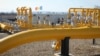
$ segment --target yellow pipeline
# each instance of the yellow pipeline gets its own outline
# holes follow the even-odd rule
[[[32,20],[33,16],[32,13],[32,9],[30,8],[24,7],[20,7],[22,8],[17,8],[17,13],[18,11],[17,15],[20,16],[21,16],[21,18],[17,20],[18,24],[19,24],[21,29],[25,29],[23,28],[28,29],[26,28],[31,29],[32,27]],[[27,20],[25,22],[25,18],[22,19],[22,17],[25,17],[27,16]]]
[[[28,19],[29,29],[33,28],[32,27],[32,19],[33,17],[32,10],[33,9],[29,8],[29,12]]]
[[[14,29],[8,24],[2,23],[1,23],[0,24],[1,29],[5,30],[9,30],[7,31],[12,30]]]
[[[40,29],[36,29],[25,31],[11,35],[2,39],[0,39],[0,53],[2,53],[14,47],[18,46],[22,44],[31,42],[36,41],[51,40],[61,40],[65,37],[71,37],[73,39],[86,39],[95,38],[99,38],[100,36],[100,27],[93,27],[91,28],[85,27],[81,28],[70,28],[72,29],[64,28],[48,28]]]
[[[20,21],[21,17],[20,14],[21,16],[21,11],[19,7],[16,9],[18,13],[17,12],[17,16],[18,20],[17,18],[17,24],[21,25],[21,19]],[[20,15],[20,19],[19,17]]]

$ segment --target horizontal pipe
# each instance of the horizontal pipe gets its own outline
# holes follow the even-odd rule
[[[4,38],[0,39],[0,53],[2,53],[10,49],[23,44],[26,43],[37,41],[52,40],[61,40],[65,38],[63,37],[71,37],[71,39],[87,39],[100,38],[100,27],[90,27],[92,28],[86,27],[82,27],[84,28],[70,28],[72,29],[68,28],[47,28],[39,29],[35,29],[24,31],[11,35],[8,36]]]

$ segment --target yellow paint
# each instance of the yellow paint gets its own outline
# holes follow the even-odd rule
[[[13,26],[12,28],[9,24],[1,23],[0,24],[1,29],[9,31],[9,30],[13,30]]]
[[[23,7],[19,7],[21,8],[17,8],[17,15],[18,17],[17,22],[18,26],[19,24],[20,30],[30,29],[32,30],[29,30],[18,33],[11,35],[2,39],[0,39],[0,53],[2,53],[12,48],[20,45],[26,43],[37,41],[52,40],[56,40],[58,41],[54,44],[57,46],[54,47],[56,51],[57,50],[60,48],[60,43],[61,45],[60,41],[63,39],[65,38],[63,37],[71,37],[71,39],[89,39],[96,38],[100,38],[100,9],[90,8],[70,8],[69,11],[68,15],[67,15],[69,20],[72,17],[71,14],[73,11],[75,16],[74,22],[75,24],[74,26],[76,27],[74,27],[69,24],[64,23],[63,25],[59,25],[51,26],[53,25],[44,24],[32,25],[32,21],[33,17],[32,10],[31,8]],[[94,23],[90,20],[86,22],[88,23],[84,23],[84,21],[82,18],[79,23],[77,19],[77,14],[80,12],[81,12],[81,16],[85,16],[83,15],[86,14],[85,18],[86,17],[92,16],[93,19],[91,20],[98,20],[98,24],[97,22],[98,25],[92,24]],[[13,31],[13,27],[10,25],[6,23],[0,23],[0,27],[4,30],[11,31]],[[21,18],[25,16],[26,16],[27,16],[27,21],[25,21],[25,18]]]
[[[33,14],[32,14],[32,11],[31,8],[27,8],[27,7],[21,7],[19,8],[19,7],[17,8],[17,16],[18,16],[18,18],[17,18],[17,23],[20,27],[21,30],[23,30],[23,29],[31,29],[32,28],[32,18],[33,18]],[[26,19],[24,17],[26,17],[27,16],[27,18]],[[19,17],[21,17],[19,18]],[[26,20],[27,19],[27,20]]]
[[[92,16],[93,20],[98,20],[98,24],[97,22],[98,26],[100,26],[100,9],[96,8],[70,8],[69,11],[69,13],[74,12],[76,17],[76,13],[80,12],[82,15],[82,17],[84,13],[86,13],[86,17]],[[91,20],[86,23],[83,23],[82,21],[76,25],[80,25],[81,27],[84,26],[93,26],[94,25],[92,21]],[[92,14],[93,12],[93,16]],[[96,16],[96,14],[97,14],[97,15]]]
[[[32,9],[30,7],[29,10],[28,21],[29,29],[33,28],[32,27],[32,17],[33,19]]]
[[[69,12],[67,16],[69,20],[70,18],[71,20],[72,15],[71,17],[71,14],[73,11],[75,16],[74,23],[74,27],[78,27],[89,26],[89,27],[94,26],[100,26],[100,9],[92,8],[70,8],[68,12]],[[20,30],[31,29],[39,27],[40,28],[49,28],[47,27],[51,28],[49,27],[53,28],[49,25],[43,24],[36,25],[32,24],[33,18],[32,9],[31,8],[23,7],[19,7],[15,10],[17,10],[17,25],[19,26]],[[91,15],[93,19],[92,20],[96,21],[97,20],[98,21],[97,24],[95,24],[90,20],[86,22],[88,23],[84,23],[84,20],[82,19],[81,18],[79,23],[77,19],[76,20],[77,16],[77,14],[80,12],[82,16],[87,17],[89,17]],[[73,26],[69,24],[65,23],[61,26],[53,26],[56,27],[62,27],[60,28],[64,27],[69,28],[73,28]],[[8,27],[13,27],[11,25],[5,24],[3,25],[6,25]],[[25,15],[27,20],[25,22],[25,18],[21,18],[23,17],[24,17]],[[2,30],[3,28],[7,30],[8,29],[1,26]],[[86,16],[83,15],[86,14]],[[86,18],[85,17],[85,19],[86,19]],[[3,23],[2,22],[2,24],[3,24]],[[45,25],[46,25],[46,26],[45,27]],[[35,26],[35,27],[34,28],[34,26]],[[12,30],[13,30],[13,29],[12,28]]]
[[[93,27],[91,28],[87,27],[84,27],[80,28],[70,28],[72,29],[66,28],[50,28],[36,29],[25,31],[11,35],[6,37],[2,39],[0,39],[0,53],[2,53],[12,48],[20,45],[26,43],[37,41],[52,40],[61,40],[65,38],[63,37],[71,37],[71,39],[89,39],[96,38],[100,38],[100,27]]]
[[[61,40],[58,40],[54,42],[52,46],[52,48],[56,51],[58,51],[61,47]]]

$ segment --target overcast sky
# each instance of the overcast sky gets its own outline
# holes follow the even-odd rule
[[[94,7],[95,5],[99,5],[100,7],[100,0],[0,0],[0,12],[12,12],[12,11],[16,12],[16,8],[19,7],[24,6],[31,7],[33,11],[36,11],[35,8],[36,7],[42,6],[42,10],[37,10],[40,11],[44,11],[57,12],[67,12],[68,8],[76,7],[80,8],[78,7]]]

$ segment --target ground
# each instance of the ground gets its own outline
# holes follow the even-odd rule
[[[0,56],[54,56],[55,51],[51,48],[52,41],[53,41],[55,40],[52,40],[48,41],[43,41],[37,42],[27,43],[22,45],[15,48],[13,48],[4,53],[0,54]],[[100,39],[96,39],[96,45],[93,45],[92,43],[92,39],[86,39],[88,40],[84,39],[72,39],[70,40],[70,44],[69,48],[70,46],[69,50],[70,48],[70,53],[74,56],[100,56]],[[0,33],[0,38],[5,38],[3,37],[8,36],[8,34],[4,33]]]

